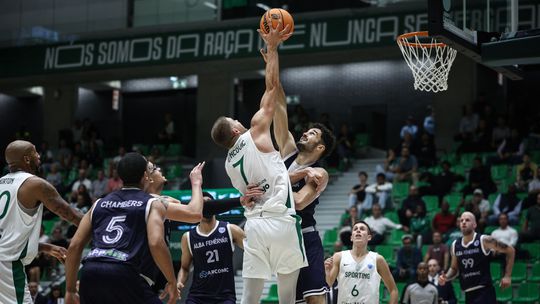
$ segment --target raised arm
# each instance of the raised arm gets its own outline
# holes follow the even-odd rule
[[[398,304],[398,290],[395,282],[388,265],[384,258],[380,255],[377,255],[377,270],[383,281],[390,294],[389,304]]]
[[[66,303],[70,304],[74,303],[78,303],[78,298],[76,286],[77,275],[81,261],[82,251],[91,238],[91,218],[90,216],[92,208],[90,211],[86,213],[81,221],[75,234],[71,240],[70,245],[67,251],[65,267],[66,287]]]
[[[277,104],[273,120],[273,127],[274,137],[278,146],[280,153],[281,157],[283,158],[293,153],[296,149],[295,141],[293,135],[289,132],[287,111],[286,96],[282,86],[280,82],[278,82],[278,91],[276,95],[277,99]]]
[[[186,282],[189,276],[190,268],[193,258],[188,246],[188,241],[187,237],[189,233],[188,231],[182,235],[181,244],[181,262],[180,269],[178,275],[178,281],[177,286],[180,291],[184,288]]]
[[[202,162],[195,166],[190,173],[190,177],[192,189],[192,196],[189,204],[185,205],[181,204],[181,202],[171,197],[161,197],[167,206],[166,211],[166,217],[172,220],[193,223],[198,223],[202,218],[203,205],[204,205],[202,193],[202,171],[206,162]]]
[[[513,247],[497,240],[490,236],[484,235],[481,239],[483,247],[487,251],[492,251],[505,254],[506,258],[506,263],[504,276],[502,278],[500,283],[500,287],[504,289],[511,285],[511,275],[514,263],[515,251]]]
[[[68,203],[62,198],[54,187],[50,183],[43,179],[38,177],[30,177],[25,181],[21,187],[21,191],[18,191],[18,200],[27,207],[34,206],[36,202],[42,202],[47,209],[64,219],[78,226],[83,216],[82,212],[70,207]]]

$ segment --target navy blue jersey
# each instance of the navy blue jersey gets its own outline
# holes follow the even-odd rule
[[[233,250],[234,246],[231,233],[228,227],[228,223],[218,221],[214,230],[207,235],[202,235],[198,230],[198,226],[188,232],[188,245],[192,256],[194,269],[193,272],[193,281],[189,292],[188,299],[202,303],[214,303],[226,300],[236,300],[233,265]]]
[[[85,261],[102,261],[128,264],[134,267],[139,273],[143,256],[148,252],[147,227],[146,221],[150,208],[149,201],[153,198],[148,194],[139,189],[123,189],[111,193],[105,197],[97,201],[92,212],[91,220],[92,224],[92,248]]]
[[[481,234],[475,233],[473,240],[468,244],[462,244],[462,237],[453,242],[453,253],[456,257],[458,261],[458,267],[460,275],[459,277],[462,290],[467,291],[474,287],[483,286],[492,286],[492,280],[490,270],[490,252],[484,252],[481,239]]]
[[[311,226],[315,226],[316,222],[314,217],[316,205],[320,203],[317,197],[313,202],[301,210],[296,210],[297,215],[298,215],[302,218],[301,224],[301,228],[305,228]],[[298,155],[298,151],[284,160],[285,166],[289,169],[294,162]],[[299,192],[305,184],[305,180],[301,179],[300,181],[292,185],[293,192]],[[309,166],[312,167],[321,167],[318,162],[316,162]]]

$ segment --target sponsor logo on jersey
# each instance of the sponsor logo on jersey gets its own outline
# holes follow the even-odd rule
[[[218,227],[218,232],[222,234],[225,233],[226,229],[225,227],[220,227],[219,229]]]
[[[371,270],[373,268],[373,264],[368,264],[367,266],[369,267],[367,268]]]
[[[199,277],[202,279],[219,274],[226,273],[230,272],[228,267],[224,267],[226,268],[214,269],[207,271],[202,271],[199,273]]]

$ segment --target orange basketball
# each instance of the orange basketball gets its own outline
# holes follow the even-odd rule
[[[270,30],[270,26],[269,21],[271,21],[271,26],[275,29],[278,25],[280,19],[282,20],[283,28],[289,25],[289,33],[293,33],[294,29],[294,21],[291,15],[286,10],[274,8],[267,11],[262,17],[260,23],[260,30],[265,33],[268,33]]]

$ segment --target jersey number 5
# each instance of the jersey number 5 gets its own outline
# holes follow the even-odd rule
[[[125,215],[123,216],[118,216],[112,217],[106,229],[106,231],[111,233],[111,236],[109,235],[103,235],[102,238],[103,241],[108,244],[113,244],[117,242],[121,239],[122,236],[124,231],[123,227],[120,224],[114,225],[118,222],[123,222],[127,219]],[[114,235],[114,237],[110,237],[113,235]]]
[[[244,166],[243,161],[244,161],[244,157],[243,155],[240,159],[240,160],[233,164],[233,166],[234,168],[239,167],[240,172],[244,182],[245,182],[246,185],[248,185],[248,181],[244,170]]]

